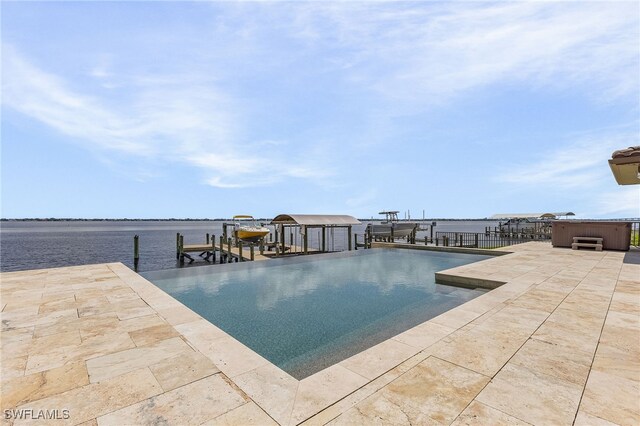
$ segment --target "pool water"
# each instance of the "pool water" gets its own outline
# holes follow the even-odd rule
[[[332,365],[480,295],[483,291],[435,284],[435,272],[488,258],[488,256],[398,249],[371,249],[344,253],[330,254],[184,269],[147,272],[142,275],[197,313],[299,380]]]

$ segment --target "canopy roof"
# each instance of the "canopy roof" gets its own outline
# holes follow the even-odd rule
[[[345,225],[357,225],[362,223],[352,216],[346,215],[328,215],[306,214],[280,214],[271,221],[271,224],[280,224],[303,225],[309,226],[314,225],[324,225],[328,226]]]
[[[571,212],[549,212],[545,213],[523,213],[501,214],[495,214],[489,218],[498,220],[503,219],[517,219],[548,218],[552,218],[560,216],[575,216],[575,213]]]

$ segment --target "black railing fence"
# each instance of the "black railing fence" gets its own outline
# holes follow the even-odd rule
[[[631,246],[636,248],[640,248],[640,221],[633,221],[635,222],[631,222],[631,233],[630,244]]]
[[[489,231],[484,233],[454,232],[437,232],[433,242],[436,246],[455,247],[480,248],[488,249],[502,247],[539,240],[551,240],[551,235],[547,233],[524,232],[512,233]]]

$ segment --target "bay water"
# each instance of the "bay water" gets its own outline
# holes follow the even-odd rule
[[[133,235],[139,235],[140,258],[139,271],[147,271],[176,268],[176,232],[184,235],[185,244],[204,244],[207,232],[217,238],[222,234],[222,225],[225,221],[210,221],[0,221],[0,268],[2,272],[102,263],[121,262],[133,269]],[[484,232],[486,226],[498,226],[498,221],[484,220],[437,220],[433,236],[437,231],[456,232]],[[347,247],[346,229],[328,230],[328,249],[335,251],[343,250]],[[310,248],[319,248],[319,229],[310,230],[309,241]],[[352,233],[358,234],[360,243],[368,221],[364,221],[361,225],[354,226]],[[195,267],[208,264],[196,255],[196,262],[185,267]],[[293,244],[302,245],[300,236],[294,234]],[[425,238],[431,231],[418,232],[418,238]],[[422,222],[422,228],[428,229],[432,220]],[[288,244],[291,235],[285,237]]]

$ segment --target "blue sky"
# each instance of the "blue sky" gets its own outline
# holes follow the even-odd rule
[[[606,163],[613,150],[640,144],[640,6],[638,2],[446,2],[2,2],[2,217],[228,217],[238,213],[266,217],[281,213],[343,213],[367,218],[384,209],[410,210],[414,217],[479,218],[507,212],[575,211],[579,217],[640,217],[640,188],[617,186]]]

